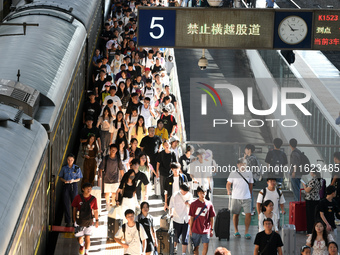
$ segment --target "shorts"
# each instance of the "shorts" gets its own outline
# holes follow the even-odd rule
[[[93,231],[93,226],[85,227],[79,226],[75,228],[75,232],[74,233],[75,237],[79,237],[86,236],[91,236]]]
[[[174,221],[173,224],[173,226],[175,230],[175,242],[178,243],[179,243],[179,238],[181,235],[181,244],[183,245],[187,245],[188,243],[188,232],[189,226],[188,228],[188,223],[178,223]]]
[[[117,191],[119,187],[119,183],[104,183],[104,193],[116,193],[116,191]]]
[[[234,214],[240,214],[242,207],[244,211],[244,213],[251,213],[251,198],[247,199],[232,199],[231,204],[231,213]]]
[[[210,238],[210,234],[202,234],[192,233],[192,235],[191,239],[195,247],[198,247],[202,239],[202,243],[204,244],[205,243],[209,243]]]

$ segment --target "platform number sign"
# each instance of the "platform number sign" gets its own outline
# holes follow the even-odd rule
[[[138,46],[152,46],[173,47],[175,46],[176,14],[176,10],[158,10],[152,9],[148,10],[144,9],[139,11],[138,20]]]

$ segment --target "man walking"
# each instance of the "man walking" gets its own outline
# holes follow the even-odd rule
[[[105,156],[99,167],[99,175],[102,176],[102,172],[106,173],[105,174],[104,177],[104,190],[107,210],[109,210],[110,204],[110,195],[111,193],[112,201],[112,205],[115,205],[115,200],[116,192],[119,186],[119,173],[121,177],[124,175],[124,167],[117,152],[118,150],[117,145],[111,143],[110,148],[109,155]]]
[[[279,234],[273,231],[272,230],[273,226],[273,222],[271,218],[265,218],[263,222],[264,228],[265,230],[261,232],[257,233],[254,243],[255,244],[254,255],[259,255],[257,254],[266,255],[273,255],[275,254],[282,255],[282,249],[283,243],[281,238]]]
[[[79,254],[82,255],[84,254],[87,255],[89,254],[90,242],[90,237],[93,231],[93,214],[95,219],[95,226],[97,229],[99,224],[97,201],[95,197],[91,195],[92,188],[92,184],[88,183],[83,183],[82,188],[83,194],[77,195],[72,203],[73,211],[73,217],[75,229],[75,236],[78,240],[80,246],[79,250]],[[85,244],[85,249],[83,248]]]
[[[226,187],[227,189],[228,195],[232,194],[231,211],[233,215],[233,221],[235,232],[234,236],[237,237],[241,237],[241,236],[238,230],[239,216],[243,207],[245,215],[245,239],[251,239],[251,235],[248,233],[251,220],[251,195],[253,187],[253,179],[251,171],[247,171],[246,166],[246,160],[243,158],[239,158],[237,162],[237,167],[236,171],[231,172],[228,178]],[[233,184],[233,189],[231,194],[231,187]]]
[[[192,241],[195,247],[194,252],[195,255],[199,255],[199,246],[202,239],[203,247],[202,255],[206,255],[208,251],[209,241],[213,234],[213,229],[215,213],[214,207],[210,201],[205,200],[206,190],[202,185],[197,188],[198,197],[200,197],[190,205],[189,215],[190,217],[190,229],[189,234],[192,238]]]
[[[291,182],[295,201],[299,201],[300,193],[300,188],[301,184],[300,181],[302,176],[302,172],[300,167],[301,165],[301,151],[295,147],[297,147],[297,140],[293,138],[294,139],[290,139],[289,144],[292,151],[291,156],[290,154],[291,172]]]
[[[275,225],[279,226],[280,214],[280,207],[281,209],[282,214],[285,214],[284,206],[285,200],[284,196],[281,190],[280,190],[276,187],[276,183],[277,183],[275,178],[268,178],[267,181],[267,187],[261,190],[258,195],[257,200],[257,212],[259,216],[262,211],[261,210],[261,206],[266,200],[270,200],[273,202],[274,206],[273,213],[275,213],[276,214],[278,218],[278,222],[275,223]]]

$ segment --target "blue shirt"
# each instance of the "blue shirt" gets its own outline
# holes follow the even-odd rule
[[[70,169],[68,165],[63,166],[60,172],[59,176],[67,181],[78,179],[83,177],[80,167],[79,167],[76,165],[74,163]]]
[[[271,0],[266,0],[267,4],[267,8],[273,8],[274,6],[274,4],[275,0],[274,2]]]

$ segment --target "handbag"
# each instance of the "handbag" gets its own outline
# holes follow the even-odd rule
[[[122,191],[118,193],[117,197],[116,202],[117,205],[121,205],[122,203],[125,186],[125,182],[122,190]]]

